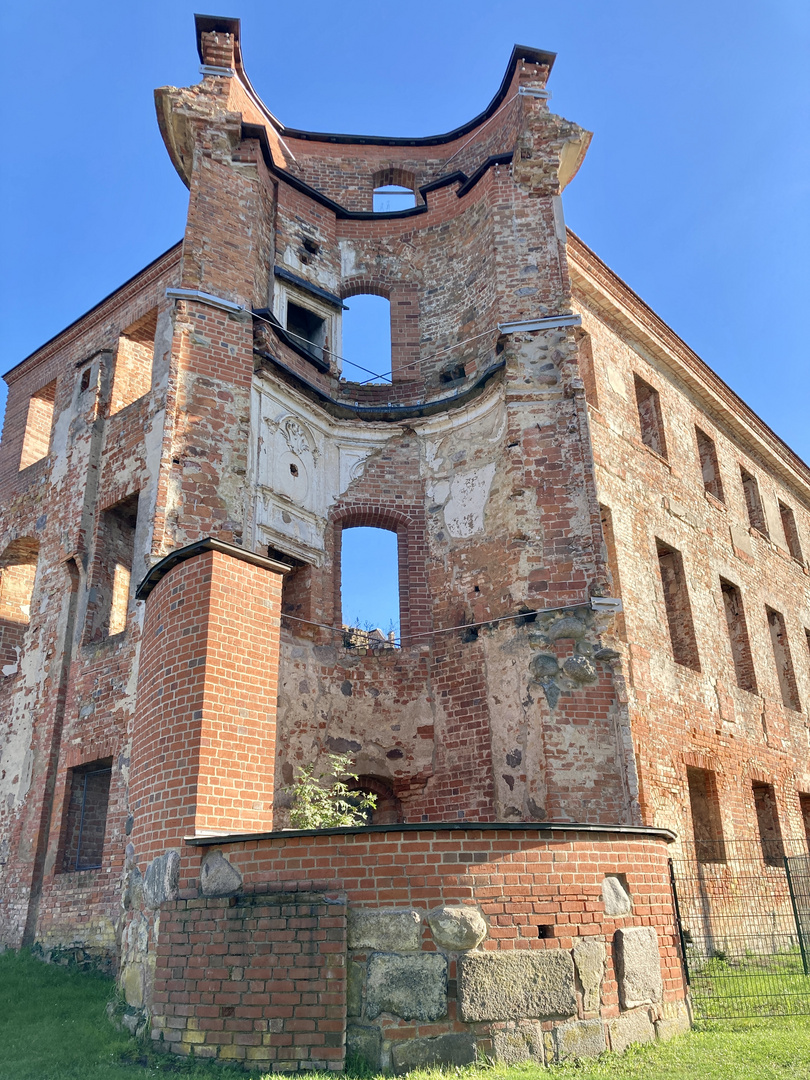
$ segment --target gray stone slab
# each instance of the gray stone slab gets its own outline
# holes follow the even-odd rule
[[[205,856],[201,865],[200,878],[200,886],[203,895],[207,897],[224,897],[234,895],[242,888],[242,874],[218,851],[214,851]]]
[[[415,955],[403,955],[376,953],[369,958],[366,991],[366,1014],[369,1019],[374,1019],[382,1013],[391,1013],[405,1019],[416,1019],[424,1022],[438,1020],[447,1014],[447,960],[439,953],[422,953]]]
[[[355,1058],[358,1062],[376,1070],[381,1067],[382,1042],[382,1034],[379,1028],[351,1024],[347,1026],[346,1049],[347,1058]]]
[[[425,1038],[397,1041],[392,1047],[392,1061],[395,1071],[400,1072],[439,1065],[447,1065],[462,1066],[472,1064],[476,1059],[476,1044],[474,1036],[470,1033],[450,1033],[431,1038]]]
[[[362,1011],[362,993],[365,976],[365,965],[350,960],[347,966],[347,1016],[352,1017],[360,1016]]]
[[[618,875],[607,875],[604,879],[602,889],[603,900],[606,914],[612,917],[618,917],[632,913],[632,900],[624,882]]]
[[[555,1026],[552,1033],[555,1059],[559,1064],[565,1061],[597,1056],[606,1051],[607,1047],[604,1026],[601,1020],[593,1019],[589,1020],[575,1021]]]
[[[631,1045],[649,1043],[655,1041],[655,1028],[646,1009],[626,1013],[609,1021],[608,1025],[610,1034],[611,1049],[615,1052],[622,1052]]]
[[[348,911],[347,944],[349,949],[367,949],[371,951],[394,952],[417,950],[421,949],[421,930],[419,913],[412,909],[367,909],[350,907]]]
[[[178,893],[180,860],[179,853],[175,850],[169,850],[154,859],[147,868],[143,882],[143,895],[145,905],[152,909],[158,909],[163,902],[176,899]]]
[[[628,1009],[661,1001],[663,990],[657,934],[653,926],[622,928],[616,931],[614,938],[614,959],[622,1008]]]
[[[539,1021],[518,1021],[492,1030],[493,1054],[495,1060],[506,1065],[513,1065],[529,1062],[545,1063],[545,1055],[542,1030]]]
[[[464,954],[459,961],[458,996],[461,1018],[465,1021],[536,1019],[571,1016],[577,1012],[573,959],[568,951],[557,949],[532,952],[485,952]]]
[[[606,949],[604,943],[595,939],[586,938],[578,940],[574,945],[573,956],[583,993],[583,1005],[585,1012],[595,1012],[599,1010],[601,1002],[600,997],[601,986],[605,971]]]

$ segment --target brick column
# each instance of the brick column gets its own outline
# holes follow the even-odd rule
[[[132,758],[130,801],[135,820],[132,838],[139,861],[147,861],[170,847],[180,847],[184,835],[264,831],[272,828],[281,590],[284,565],[210,538],[174,552],[154,567],[137,592],[146,602]]]

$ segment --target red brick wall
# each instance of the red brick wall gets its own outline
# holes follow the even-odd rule
[[[216,551],[206,551],[177,565],[157,584],[148,598],[140,663],[138,705],[133,743],[130,797],[135,823],[132,835],[140,859],[149,859],[194,833],[261,830],[272,827],[273,772],[278,659],[278,627],[281,590],[281,574]]]

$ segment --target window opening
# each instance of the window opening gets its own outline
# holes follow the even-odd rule
[[[667,457],[663,423],[658,392],[638,376],[634,375],[635,390],[641,437],[643,443],[662,457]]]
[[[62,869],[66,872],[101,868],[107,817],[112,761],[107,759],[69,770],[69,775]]]
[[[774,609],[766,608],[768,622],[772,643],[777,672],[783,703],[786,707],[800,712],[801,707],[783,615]]]
[[[658,560],[673,656],[677,663],[699,671],[700,666],[688,592],[686,586],[681,553],[656,539]]]
[[[778,505],[788,550],[791,557],[801,563],[804,561],[794,514],[791,509],[779,500]]]
[[[414,190],[403,185],[388,184],[375,187],[373,194],[373,211],[379,213],[400,211],[415,207],[416,203],[416,196]]]
[[[310,355],[321,362],[325,360],[325,353],[327,330],[327,320],[314,312],[288,299],[286,313],[286,328],[294,338],[295,343]]]
[[[127,624],[138,507],[138,493],[102,512],[96,544],[91,595],[88,607],[88,640],[97,641],[124,632]]]
[[[759,835],[763,858],[765,865],[779,867],[784,866],[784,849],[776,801],[774,786],[766,783],[753,782],[752,787]]]
[[[758,486],[756,479],[749,473],[741,467],[741,479],[744,493],[749,524],[764,535],[768,536],[767,526]]]
[[[604,505],[600,505],[600,514],[606,553],[607,564],[612,578],[612,595],[617,598],[621,597],[621,582],[618,567],[615,537],[611,510]],[[615,618],[616,633],[622,640],[626,640],[626,626],[624,613],[620,612]]]
[[[721,590],[737,683],[740,688],[753,693],[757,693],[757,687],[746,621],[740,591],[735,585],[721,578]]]
[[[711,438],[700,429],[695,428],[703,480],[705,491],[724,503],[724,494],[720,475],[715,443]]]
[[[346,301],[342,318],[342,329],[343,375],[351,381],[369,382],[370,384],[391,382],[392,353],[391,332],[391,303],[386,297],[372,294],[354,294]],[[368,380],[368,371],[379,373],[378,377]]]
[[[27,416],[19,467],[21,471],[46,457],[49,451],[53,420],[56,385],[56,379],[33,394],[29,400]]]
[[[30,621],[30,608],[36,574],[38,554],[38,543],[30,538],[22,538],[9,545],[0,559],[0,674],[7,676],[16,673],[20,654],[23,647],[25,633]]]
[[[703,863],[726,863],[726,855],[715,772],[698,768],[687,767],[687,779],[696,856],[697,861]]]
[[[363,813],[367,825],[378,825],[397,824],[403,821],[401,805],[400,801],[395,795],[390,783],[376,776],[361,775],[351,785],[351,791],[375,796],[376,803],[373,808],[364,808]]]
[[[348,647],[392,648],[400,638],[399,558],[398,539],[396,532],[381,528],[361,526],[343,528],[341,532],[341,599],[344,640]]]
[[[151,387],[154,352],[154,342],[157,326],[157,309],[155,308],[121,332],[117,348],[110,404],[110,416],[115,414],[150,392]]]

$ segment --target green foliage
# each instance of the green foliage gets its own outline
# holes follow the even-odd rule
[[[358,775],[352,772],[353,761],[350,755],[329,754],[327,758],[327,769],[316,773],[316,764],[301,767],[296,782],[284,790],[293,797],[289,820],[292,827],[298,829],[315,829],[357,826],[367,824],[371,811],[376,807],[376,795],[351,790],[347,781],[357,781]]]

